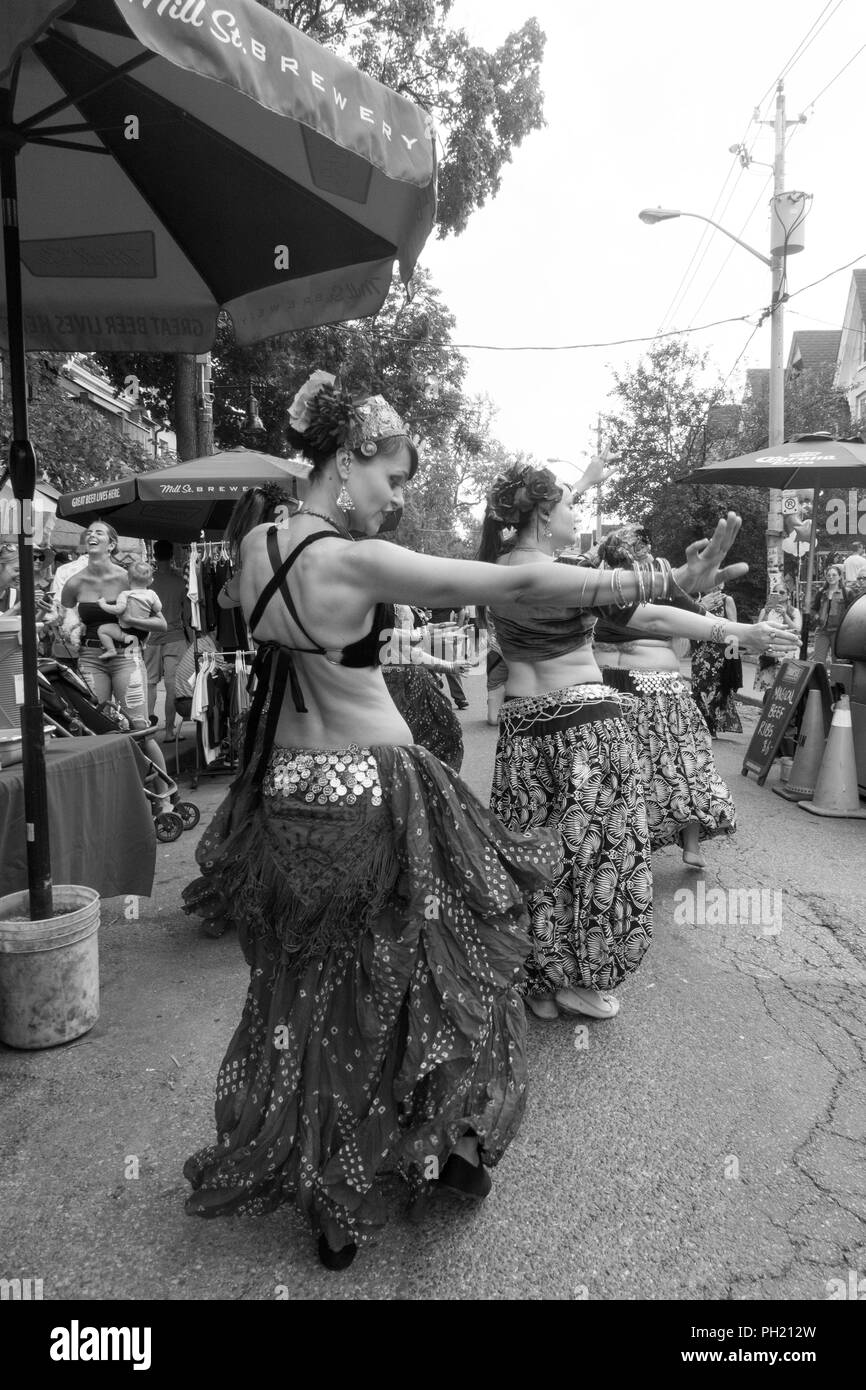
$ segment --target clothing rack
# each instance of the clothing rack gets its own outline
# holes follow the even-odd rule
[[[196,718],[196,763],[192,787],[196,786],[200,776],[212,777],[236,772],[238,767],[240,742],[237,736],[238,717],[248,706],[246,688],[249,678],[249,661],[256,655],[253,650],[234,649],[230,657],[225,656],[223,652],[210,649],[198,650],[199,633],[194,629],[193,653],[194,671],[193,691],[197,689],[200,674],[210,667],[227,677],[234,676],[241,679],[244,693],[242,707],[233,714],[229,709],[226,719],[226,737],[221,740],[221,747],[227,744],[227,754],[220,753],[212,762],[207,762],[204,721]],[[231,697],[233,703],[238,692],[234,692]]]

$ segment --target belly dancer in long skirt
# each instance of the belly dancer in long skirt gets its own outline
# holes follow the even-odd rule
[[[594,646],[605,682],[621,692],[627,722],[635,740],[646,803],[651,848],[655,851],[674,844],[681,846],[684,865],[698,869],[706,867],[700,844],[705,839],[736,831],[736,812],[730,790],[715,768],[710,731],[682,676],[672,642],[673,635],[712,642],[725,651],[764,652],[775,634],[767,624],[748,625],[705,614],[696,603],[693,611],[678,610],[672,623],[670,611],[646,604],[597,623]],[[625,526],[605,537],[599,547],[599,562],[628,574],[635,561],[649,558],[649,537],[641,526]]]
[[[527,899],[555,875],[560,849],[555,833],[509,833],[448,767],[417,745],[387,692],[379,660],[380,634],[393,628],[395,601],[427,607],[490,604],[578,605],[612,601],[612,576],[541,563],[512,568],[419,555],[374,538],[355,544],[348,528],[375,537],[386,514],[399,508],[418,459],[403,422],[381,396],[354,401],[327,373],[315,373],[292,402],[290,440],[314,465],[307,501],[287,524],[255,527],[241,545],[240,600],[258,649],[255,665],[258,684],[248,722],[242,771],[197,848],[202,875],[184,894],[189,911],[230,914],[251,972],[246,1005],[217,1077],[215,1141],[189,1158],[184,1170],[193,1188],[186,1209],[195,1215],[258,1214],[293,1199],[308,1217],[327,1268],[344,1268],[385,1217],[376,1177],[388,1171],[403,1174],[417,1199],[439,1190],[478,1201],[490,1190],[490,1174],[517,1131],[526,1098],[525,1013],[518,989],[530,947]],[[632,601],[647,583],[663,598],[671,578],[658,571],[621,578],[624,601]],[[721,537],[712,564],[695,567],[703,586],[725,548]]]
[[[490,806],[508,829],[556,828],[563,851],[562,867],[531,899],[532,946],[525,995],[527,1006],[540,1018],[555,1019],[560,1011],[598,1018],[612,1018],[620,1005],[612,993],[640,964],[652,936],[652,880],[646,808],[635,748],[618,693],[605,684],[592,652],[592,632],[600,605],[563,610],[547,604],[495,603],[490,606],[508,676],[501,717]],[[518,575],[542,563],[551,571],[574,568],[554,562],[554,552],[572,543],[574,492],[546,468],[511,469],[498,480],[489,497],[479,557]],[[630,572],[611,571],[613,605],[624,610],[631,604],[619,586],[637,584],[642,600],[653,597],[655,580],[667,579],[663,598],[689,602],[684,591],[701,588],[700,571],[713,575],[738,529],[738,519],[729,517],[711,541],[690,546],[686,564],[673,574],[665,561],[636,561]],[[579,484],[580,491],[596,482],[601,460],[595,460]],[[583,577],[601,571],[586,567],[573,570]]]
[[[429,615],[427,611],[406,605],[396,605],[396,626],[390,641],[380,649],[384,679],[391,697],[410,730],[414,743],[427,749],[456,772],[460,771],[464,754],[462,727],[451,702],[442,690],[440,673],[463,675],[469,670],[469,665],[437,656],[426,649],[429,641]]]

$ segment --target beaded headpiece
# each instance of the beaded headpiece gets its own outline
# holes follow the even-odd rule
[[[316,450],[323,451],[342,446],[360,451],[365,457],[373,457],[377,451],[376,442],[386,438],[409,435],[406,424],[383,396],[377,395],[355,400],[331,373],[317,369],[297,392],[289,410],[289,418],[293,429],[304,437]]]

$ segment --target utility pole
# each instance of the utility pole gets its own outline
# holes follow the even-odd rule
[[[602,537],[602,483],[600,481],[597,487],[596,504],[597,513],[596,520],[596,544],[600,544]],[[602,441],[602,416],[599,414],[597,421],[596,439],[598,456],[601,457],[603,452]]]
[[[784,307],[781,299],[786,260],[785,249],[773,250],[771,245],[771,273],[772,277],[768,441],[770,447],[783,443],[785,436],[784,413]],[[786,123],[784,85],[780,79],[777,89],[774,126],[775,146],[773,170],[774,176],[774,211],[778,197],[784,192]],[[770,489],[767,530],[767,575],[782,568],[780,547],[783,530],[781,489]]]

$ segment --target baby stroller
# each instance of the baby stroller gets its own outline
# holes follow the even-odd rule
[[[43,659],[37,664],[40,696],[46,718],[62,736],[104,735],[124,732],[134,738],[147,765],[142,788],[154,814],[154,823],[157,839],[166,843],[176,841],[185,830],[193,829],[200,821],[200,811],[195,804],[179,800],[177,783],[148,756],[141,745],[150,734],[149,730],[129,730],[124,719],[112,704],[99,705],[86,682],[68,666],[50,659]],[[160,809],[167,797],[172,801],[172,811]],[[166,790],[158,791],[158,783],[165,784]]]

